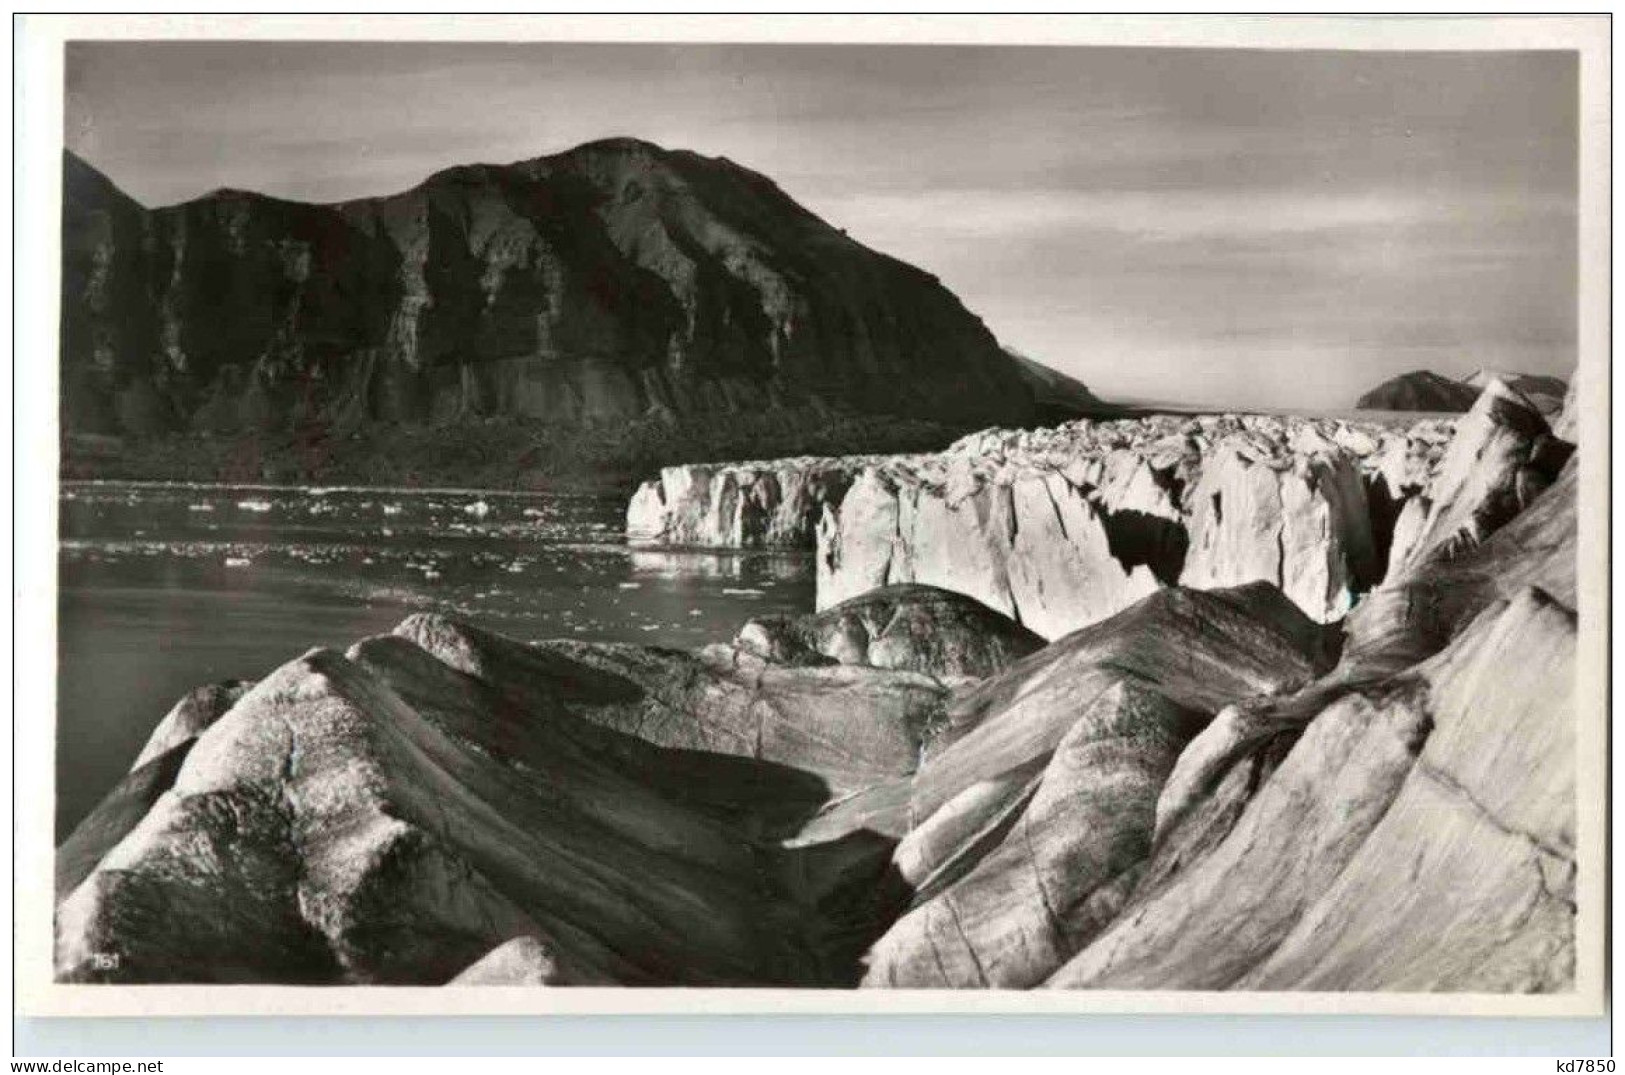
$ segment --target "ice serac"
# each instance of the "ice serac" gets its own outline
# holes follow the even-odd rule
[[[632,544],[741,548],[808,548],[813,544],[816,527],[826,505],[840,503],[861,463],[843,460],[787,460],[770,463],[667,467],[658,480],[642,483],[628,504],[625,533]]]
[[[1340,619],[1379,573],[1364,486],[1357,470],[1346,453],[1335,450],[1284,459],[1261,453],[1245,442],[1222,442],[1205,464],[1193,495],[1190,545],[1180,582],[1188,586],[1211,587],[1261,580],[1275,583],[1314,619],[1324,622]]]
[[[828,512],[819,526],[818,608],[825,609],[880,586],[914,582],[959,592],[1011,618],[1049,640],[1116,612],[1159,586],[1149,566],[1127,567],[1114,555],[1102,515],[1079,489],[1058,474],[1021,474],[1003,482],[951,464],[931,474],[887,473],[875,467],[865,470],[836,511]]]
[[[1056,473],[1041,477],[1028,477],[1011,484],[1014,538],[1005,564],[1012,601],[1023,622],[1045,638],[1058,638],[1083,625],[1107,617],[1159,588],[1150,565],[1127,566],[1115,555],[1101,512],[1076,488]]]
[[[1396,523],[1432,485],[1451,430],[1451,419],[1422,419],[1403,425],[1243,414],[1076,421],[1050,429],[981,431],[934,455],[872,456],[673,468],[640,489],[628,507],[630,540],[731,547],[816,545],[817,603],[822,610],[878,587],[911,581],[963,593],[1052,640],[1111,615],[1161,586],[1225,587],[1261,580],[1273,581],[1318,622],[1337,620],[1383,576]]]
[[[1410,540],[1402,560],[1390,561],[1389,578],[1398,578],[1431,560],[1452,558],[1475,546],[1528,505],[1554,481],[1574,450],[1572,445],[1553,436],[1539,410],[1502,381],[1489,382],[1468,414],[1461,420],[1429,490],[1430,508]]]
[[[1390,582],[1399,579],[1406,573],[1413,553],[1424,537],[1432,504],[1427,496],[1419,494],[1406,500],[1395,521],[1391,537],[1388,565],[1383,581]]]
[[[817,608],[821,611],[872,590],[887,586],[891,580],[892,560],[900,552],[899,533],[900,514],[897,485],[878,468],[869,467],[860,472],[837,510],[826,505],[817,526],[817,550],[815,566]],[[996,604],[984,600],[980,602],[1008,615],[1011,609],[1007,600]]]

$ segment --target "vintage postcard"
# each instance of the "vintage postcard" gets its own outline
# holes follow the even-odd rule
[[[29,1014],[1074,1011],[1596,1014],[1605,995],[1610,60],[1607,18],[24,17],[19,28],[19,445],[18,499],[17,931],[20,1008]]]

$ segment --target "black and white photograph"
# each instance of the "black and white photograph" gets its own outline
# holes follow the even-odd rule
[[[31,576],[40,648],[17,786],[50,873],[17,875],[34,997],[54,1013],[703,1011],[1210,1010],[1596,1014],[1603,1004],[1607,778],[1608,180],[1607,19],[1358,20],[1343,35],[1190,16],[1136,39],[1134,20],[1056,20],[1054,40],[998,32],[851,40],[782,21],[762,35],[642,33],[635,16],[616,35],[532,18],[494,37],[477,18],[399,34],[381,17],[358,39],[337,18],[294,34],[85,19],[57,42],[60,108],[34,156],[55,199],[31,212],[56,248],[29,262],[45,344],[15,359],[48,385],[32,420],[55,437],[32,459],[52,546]]]

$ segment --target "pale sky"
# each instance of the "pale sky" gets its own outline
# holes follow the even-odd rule
[[[766,174],[805,206],[864,243],[935,273],[1007,344],[1074,376],[1105,396],[1236,406],[1341,407],[1384,378],[1419,367],[1462,377],[1483,366],[1569,376],[1575,363],[1577,224],[1577,61],[1572,53],[1358,53],[998,47],[210,43],[206,44],[74,43],[68,50],[66,143],[145,205],[170,204],[225,185],[318,202],[397,192],[454,163],[500,163],[558,152],[590,139],[622,134],[732,160]]]

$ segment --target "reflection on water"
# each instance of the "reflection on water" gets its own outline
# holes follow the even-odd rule
[[[683,577],[738,581],[750,578],[766,578],[781,582],[792,582],[808,577],[809,565],[805,555],[758,552],[717,552],[705,550],[663,550],[627,549],[634,577],[679,578]]]
[[[752,614],[810,610],[813,601],[812,558],[786,553],[627,549],[621,539],[623,501],[617,497],[532,495],[479,492],[68,483],[60,496],[58,734],[59,835],[64,835],[120,776],[172,701],[194,685],[229,678],[257,678],[315,645],[344,647],[359,638],[388,630],[414,610],[441,610],[520,638],[571,637],[689,647],[727,638]]]

